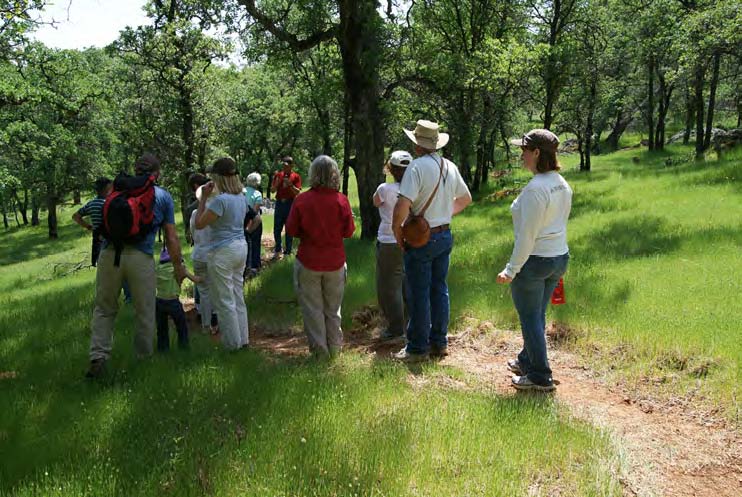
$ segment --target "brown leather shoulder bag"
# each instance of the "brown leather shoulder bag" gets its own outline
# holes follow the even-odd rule
[[[422,247],[428,243],[431,233],[431,229],[428,222],[423,216],[429,207],[439,188],[441,180],[443,176],[443,158],[441,158],[440,165],[440,175],[438,181],[434,190],[421,210],[418,214],[413,214],[411,210],[410,213],[402,226],[402,233],[406,244],[413,248],[418,248]]]

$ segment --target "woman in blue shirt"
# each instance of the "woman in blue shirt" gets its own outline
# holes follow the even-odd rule
[[[211,226],[211,240],[208,246],[207,267],[212,296],[212,302],[218,317],[222,342],[227,349],[234,350],[248,346],[248,319],[243,290],[247,246],[244,235],[244,221],[249,211],[255,213],[248,207],[234,159],[222,158],[214,162],[209,171],[212,181],[203,186],[196,217],[195,227],[200,230],[207,226]]]

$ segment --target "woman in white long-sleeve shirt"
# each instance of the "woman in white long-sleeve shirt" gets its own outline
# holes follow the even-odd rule
[[[212,318],[213,310],[209,288],[208,267],[208,252],[211,241],[211,227],[207,226],[202,229],[197,229],[196,225],[197,209],[194,209],[190,219],[190,230],[193,242],[192,259],[195,276],[199,276],[200,280],[196,285],[200,295],[200,309],[202,330],[206,333],[216,333],[216,328],[212,326]],[[201,200],[203,190],[200,186],[196,191],[197,202]]]
[[[555,389],[548,360],[545,331],[546,310],[552,293],[559,280],[566,273],[569,257],[567,241],[567,223],[571,208],[572,191],[569,185],[558,172],[560,168],[557,157],[558,137],[546,129],[535,129],[510,143],[521,147],[523,167],[535,174],[511,206],[515,237],[514,247],[510,260],[497,277],[497,283],[510,283],[512,298],[520,319],[524,346],[517,359],[508,361],[508,367],[514,374],[512,384],[516,389],[550,391]]]

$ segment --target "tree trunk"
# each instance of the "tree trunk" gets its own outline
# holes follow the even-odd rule
[[[476,147],[476,168],[473,187],[474,191],[478,191],[483,182],[483,174],[485,170],[485,164],[487,160],[487,142],[492,103],[486,94],[482,94],[483,104],[482,110],[479,135]]]
[[[578,147],[578,152],[580,156],[580,160],[579,171],[583,171],[585,166],[585,162],[584,143],[582,135],[578,132],[576,135]]]
[[[713,62],[712,75],[710,83],[708,104],[707,111],[706,130],[704,138],[704,151],[709,149],[712,136],[713,118],[714,114],[716,93],[719,79],[720,59],[720,53],[716,52],[713,57]]]
[[[378,69],[381,63],[382,51],[380,40],[382,20],[376,8],[377,4],[376,0],[339,0],[340,25],[340,46],[346,90],[348,95],[353,126],[356,155],[355,168],[359,199],[362,226],[361,238],[368,240],[375,239],[380,221],[378,210],[374,207],[372,197],[377,185],[383,181],[384,143],[384,128],[379,101],[380,97]]]
[[[611,131],[605,141],[607,147],[611,150],[618,150],[620,138],[633,120],[631,113],[624,115],[624,109],[620,108],[617,112],[616,119]]]
[[[17,190],[13,190],[13,198],[21,215],[22,220],[24,226],[28,225],[27,207],[28,203],[28,190],[24,190],[24,198],[23,202],[18,195]]]
[[[2,196],[0,196],[0,204],[2,204],[2,210],[3,222],[5,230],[9,229],[9,223],[7,218],[6,205],[5,198]]]
[[[343,160],[342,181],[342,193],[347,196],[348,192],[349,172],[351,167],[352,155],[352,144],[353,136],[349,97],[347,90],[346,89],[344,101],[344,144],[343,152],[344,156]]]
[[[39,213],[40,208],[39,204],[38,199],[34,194],[31,200],[31,208],[32,212],[31,225],[33,226],[37,226],[40,224]]]
[[[73,205],[80,205],[81,203],[81,192],[77,189],[73,191]]]
[[[738,128],[742,127],[742,95],[738,94],[735,98],[737,114],[738,114],[736,127]]]
[[[686,116],[684,133],[683,138],[683,144],[688,145],[689,143],[695,116],[695,108],[694,101],[691,94],[690,86],[686,85],[686,92],[685,96],[686,102]]]
[[[654,131],[654,125],[653,121],[654,115],[654,60],[653,56],[650,56],[647,65],[648,76],[647,97],[647,108],[646,112],[648,132],[648,150],[652,152],[655,148]]]
[[[665,143],[665,136],[666,118],[669,108],[674,87],[674,83],[668,87],[663,74],[658,74],[660,102],[659,102],[655,136],[655,150],[663,150]]]
[[[49,239],[58,239],[57,207],[58,199],[55,193],[48,190],[46,198],[48,214],[48,233]]]
[[[694,84],[696,128],[696,136],[695,147],[696,157],[699,158],[703,156],[704,150],[703,146],[704,140],[704,108],[703,91],[706,67],[703,62],[699,61],[696,68],[695,75]]]
[[[193,171],[195,143],[194,142],[194,115],[191,91],[186,87],[183,81],[179,89],[180,107],[183,117],[181,133],[184,146],[184,168],[180,175],[179,187],[181,210],[183,221],[184,233],[188,239],[190,228],[190,224],[186,218],[187,208],[190,203],[191,197],[191,193],[188,184],[188,175]]]
[[[584,165],[581,160],[580,170],[588,172],[591,170],[592,139],[594,132],[594,119],[595,109],[597,102],[597,80],[596,82],[597,75],[593,75],[590,87],[584,141],[585,141],[584,158]]]

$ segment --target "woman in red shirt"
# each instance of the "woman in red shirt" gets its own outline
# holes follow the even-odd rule
[[[294,266],[294,286],[302,312],[305,330],[311,352],[318,356],[333,356],[341,350],[343,340],[341,326],[341,307],[347,271],[343,239],[352,237],[355,227],[352,212],[347,197],[338,192],[340,173],[336,162],[327,155],[319,155],[312,163],[309,170],[310,190],[300,194],[294,201],[286,225],[286,233],[301,240]]]

